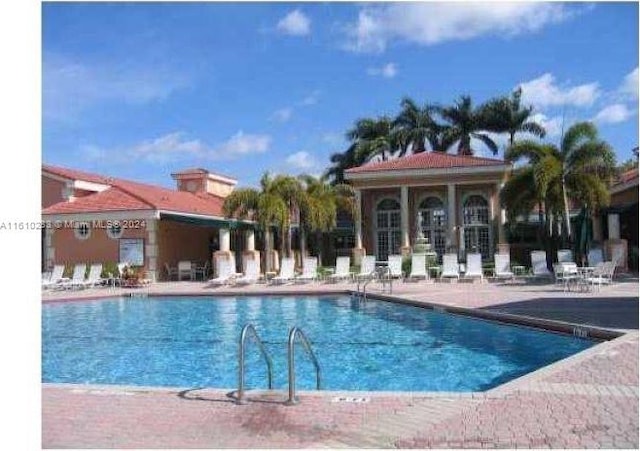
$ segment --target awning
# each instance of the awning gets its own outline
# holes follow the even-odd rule
[[[197,216],[168,213],[160,213],[160,219],[168,220],[200,226],[206,227],[225,228],[239,230],[247,230],[256,229],[255,224],[247,222],[240,221],[233,219],[220,219]]]

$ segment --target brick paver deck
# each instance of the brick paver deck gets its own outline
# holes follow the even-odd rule
[[[250,393],[251,402],[242,406],[236,405],[221,390],[197,389],[185,391],[131,387],[42,384],[42,445],[46,448],[295,448],[391,447],[482,448],[488,447],[619,448],[638,448],[638,331],[625,329],[626,334],[484,393],[464,394],[436,393],[346,393],[307,392],[300,395],[300,404],[294,407],[283,406],[286,393]],[[394,296],[452,306],[498,309],[529,300],[552,299],[570,307],[585,299],[597,301],[607,310],[607,299],[614,299],[625,308],[634,307],[637,315],[638,284],[636,279],[591,293],[566,293],[553,285],[441,284],[395,284]],[[143,291],[150,293],[221,293],[200,283],[159,283]],[[278,291],[300,292],[353,289],[353,284],[309,284],[296,286],[277,287]],[[104,290],[86,290],[82,292],[44,294],[45,300],[106,294]],[[258,286],[227,290],[235,293],[265,291],[265,286]],[[344,395],[364,398],[364,402],[343,402]],[[120,290],[112,290],[110,294],[119,295]]]

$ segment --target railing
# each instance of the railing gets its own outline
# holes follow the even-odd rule
[[[318,361],[309,341],[303,332],[298,327],[294,327],[290,330],[288,344],[288,373],[289,397],[286,403],[288,405],[295,405],[297,401],[295,394],[296,381],[295,374],[295,344],[296,338],[299,338],[311,359],[316,369],[316,382],[317,390],[321,390],[321,370]]]
[[[251,334],[267,364],[268,376],[268,388],[273,389],[273,366],[272,361],[262,341],[259,337],[255,328],[252,324],[246,324],[242,330],[239,342],[239,366],[238,389],[236,402],[239,404],[244,404],[244,399],[245,359],[245,344],[247,337]]]
[[[391,276],[391,272],[390,268],[386,267],[380,267],[375,270],[374,277],[365,280],[362,285],[362,291],[361,288],[360,281],[358,281],[356,289],[356,296],[357,300],[365,302],[367,301],[367,291],[366,291],[368,284],[377,279],[382,285],[382,294],[386,291],[387,284],[389,288],[389,294],[393,293],[392,292],[392,287],[393,279]]]

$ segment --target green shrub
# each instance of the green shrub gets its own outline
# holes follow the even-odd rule
[[[410,274],[411,270],[411,257],[409,256],[403,256],[401,268],[402,272],[406,275]]]
[[[118,268],[117,263],[113,262],[108,262],[103,264],[102,272],[100,276],[102,278],[115,277],[119,277],[120,275]]]

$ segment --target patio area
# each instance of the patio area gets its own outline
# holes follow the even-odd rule
[[[556,448],[638,448],[638,277],[625,277],[600,290],[585,293],[564,291],[562,286],[551,284],[505,283],[394,283],[392,296],[419,302],[521,315],[620,330],[624,335],[483,393],[301,392],[299,406],[287,407],[282,404],[287,394],[282,392],[251,392],[249,405],[239,406],[226,396],[228,391],[196,387],[169,389],[134,387],[42,384],[42,446],[46,448],[78,447],[91,448],[295,448],[299,447],[328,448],[360,447],[475,448],[551,447]],[[313,293],[354,290],[355,283],[313,283],[270,286],[262,284],[240,287],[211,287],[205,282],[165,282],[138,289],[103,288],[43,293],[43,302],[101,296],[175,294],[200,295],[275,293]],[[375,283],[370,291],[375,294],[380,289]]]

